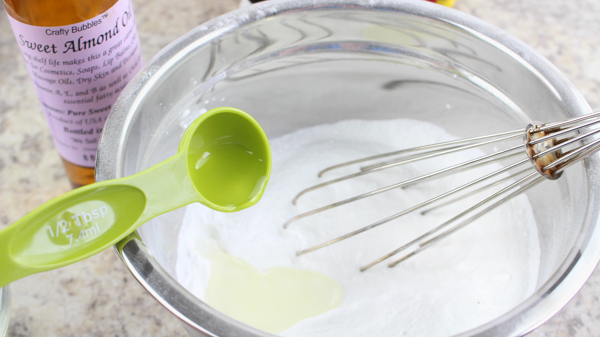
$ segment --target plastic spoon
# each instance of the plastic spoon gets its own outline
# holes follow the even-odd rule
[[[261,198],[270,175],[271,165],[270,149],[266,135],[255,120],[241,110],[230,108],[217,108],[202,115],[189,126],[183,135],[176,155],[140,173],[128,177],[96,183],[72,191],[52,200],[33,211],[20,220],[0,232],[0,287],[31,274],[64,266],[91,256],[118,242],[144,223],[156,216],[194,202],[200,202],[213,209],[225,212],[233,212],[252,206]]]

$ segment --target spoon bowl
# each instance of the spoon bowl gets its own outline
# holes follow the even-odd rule
[[[196,190],[205,198],[204,203],[215,210],[224,211],[234,211],[248,207],[256,203],[261,196],[268,176],[265,164],[270,164],[270,153],[263,131],[255,121],[239,114],[239,110],[233,110],[228,108],[219,113],[210,115],[205,118],[200,117],[195,123],[195,127],[188,128],[180,143],[179,151],[187,151],[187,164],[189,175],[192,179]],[[205,179],[201,177],[211,177],[211,179]]]
[[[140,173],[127,177],[91,184],[62,195],[41,206],[4,230],[0,231],[0,261],[2,268],[0,275],[0,287],[18,279],[34,273],[61,267],[91,256],[118,242],[147,221],[159,215],[194,202],[200,202],[213,209],[225,212],[237,211],[251,206],[260,200],[270,175],[271,165],[270,149],[266,135],[256,121],[243,111],[232,108],[216,108],[202,115],[191,124],[183,135],[176,155]]]

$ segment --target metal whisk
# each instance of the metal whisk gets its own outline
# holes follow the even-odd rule
[[[546,179],[558,179],[566,168],[600,149],[600,138],[593,137],[600,129],[596,128],[600,122],[600,111],[591,114],[559,122],[544,124],[537,122],[529,124],[525,129],[478,137],[428,145],[372,156],[343,163],[326,168],[318,173],[319,178],[327,172],[347,166],[389,157],[396,157],[390,160],[362,167],[358,172],[327,181],[300,191],[293,200],[294,205],[303,195],[329,185],[393,167],[458,152],[490,145],[505,144],[508,140],[522,138],[521,144],[426,174],[333,203],[298,215],[288,220],[283,226],[287,228],[290,224],[298,220],[330,209],[394,189],[408,186],[426,180],[462,171],[517,156],[521,159],[442,194],[361,228],[331,240],[297,252],[298,255],[309,253],[370,230],[409,213],[420,210],[422,214],[498,185],[509,184],[488,197],[408,243],[372,262],[360,267],[363,271],[387,259],[402,253],[401,257],[388,264],[390,268],[424,250],[519,194],[524,192]]]

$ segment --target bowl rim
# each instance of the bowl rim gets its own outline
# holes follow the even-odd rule
[[[558,69],[533,49],[511,35],[492,25],[462,12],[422,1],[398,0],[349,0],[342,2],[335,0],[293,0],[277,1],[273,0],[245,7],[218,17],[197,27],[171,43],[156,55],[128,85],[117,100],[107,121],[99,144],[96,165],[96,181],[122,177],[124,173],[123,149],[121,145],[126,140],[128,127],[138,112],[137,108],[148,91],[175,64],[191,51],[239,27],[274,16],[301,10],[328,9],[340,10],[357,8],[379,11],[393,11],[443,22],[465,31],[519,60],[529,70],[548,82],[564,100],[566,112],[573,116],[593,112],[583,97]],[[461,333],[455,336],[520,336],[530,332],[548,320],[573,298],[591,275],[600,259],[600,230],[597,216],[587,213],[585,220],[587,225],[578,236],[576,244],[554,274],[525,301],[505,314],[477,328]],[[215,310],[195,297],[170,276],[149,253],[136,231],[115,246],[123,262],[145,289],[173,314],[194,330],[210,336],[237,334],[241,336],[274,336],[238,322]]]
[[[10,320],[9,321],[10,316],[11,300],[9,288],[10,287],[6,286],[0,289],[0,337],[6,336]]]

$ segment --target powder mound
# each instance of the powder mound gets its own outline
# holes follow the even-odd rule
[[[445,158],[411,164],[333,185],[303,196],[294,207],[291,202],[296,193],[308,187],[349,172],[343,169],[318,179],[317,172],[330,165],[379,153],[455,139],[436,125],[414,120],[397,120],[375,121],[349,120],[304,129],[270,140],[273,158],[272,176],[262,199],[256,206],[236,213],[218,213],[198,204],[188,206],[179,237],[177,268],[177,280],[200,299],[204,299],[212,263],[200,253],[196,245],[204,239],[214,240],[221,249],[248,262],[260,270],[276,267],[287,267],[315,271],[327,275],[343,287],[344,297],[338,309],[307,319],[282,332],[282,336],[448,336],[474,328],[499,316],[511,309],[533,293],[537,281],[540,253],[537,229],[530,204],[524,195],[515,198],[451,236],[391,269],[382,264],[361,273],[358,268],[391,251],[464,210],[481,198],[471,197],[425,215],[410,214],[355,237],[297,258],[295,252],[332,239],[445,192],[482,174],[491,172],[491,168],[479,168],[468,173],[391,191],[292,223],[288,229],[281,228],[284,222],[297,214],[374,189],[390,185],[450,165]],[[474,149],[459,160],[466,160],[481,153]]]

